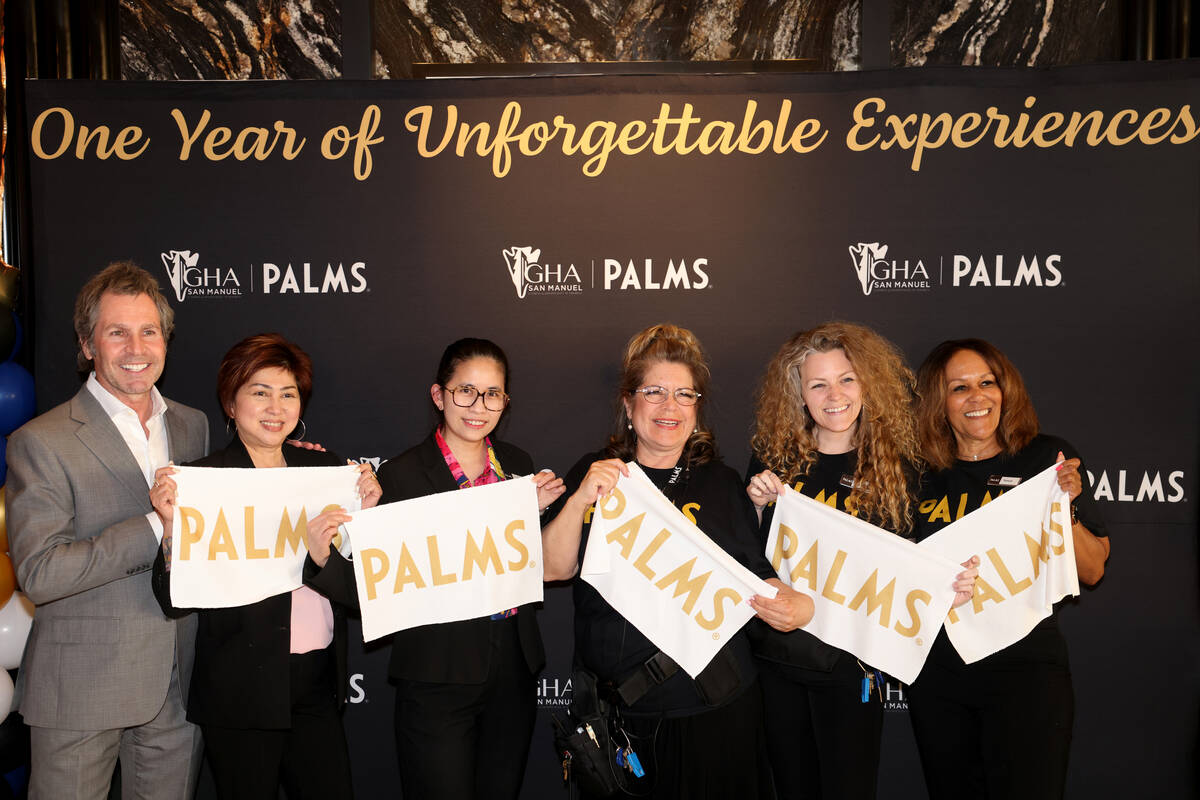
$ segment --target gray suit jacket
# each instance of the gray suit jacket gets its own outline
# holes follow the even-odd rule
[[[183,693],[189,687],[196,624],[194,614],[178,621],[166,619],[153,594],[149,572],[159,548],[145,515],[152,510],[146,480],[120,433],[85,386],[70,400],[23,425],[8,439],[6,492],[7,530],[19,585],[37,608],[18,677],[19,708],[28,725],[74,730],[105,730],[145,724],[156,716],[165,700],[174,662],[179,664]],[[205,456],[209,442],[207,420],[202,412],[168,400],[165,418],[171,460],[178,464]]]

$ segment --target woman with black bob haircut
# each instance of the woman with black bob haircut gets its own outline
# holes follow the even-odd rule
[[[194,662],[188,699],[188,719],[201,727],[218,794],[224,800],[276,800],[281,784],[290,798],[348,798],[353,796],[348,752],[341,717],[348,681],[345,606],[357,606],[352,568],[330,544],[340,525],[351,518],[342,508],[322,513],[307,522],[304,586],[242,607],[199,609]],[[218,370],[218,400],[235,434],[227,446],[187,466],[227,468],[258,468],[336,466],[348,463],[332,453],[284,444],[299,427],[312,390],[312,365],[308,354],[279,334],[260,334],[241,341],[227,352]],[[155,594],[167,617],[179,617],[193,610],[174,608],[170,598],[171,528],[177,489],[171,466],[159,469],[149,495],[166,531],[152,573]],[[369,465],[361,464],[358,487],[364,509],[376,505],[382,491]],[[332,559],[341,562],[342,569],[322,569]]]
[[[780,590],[777,599],[752,598],[759,615],[769,614],[793,628],[812,618],[812,600],[785,587],[775,576],[755,535],[756,521],[737,473],[718,460],[714,439],[703,418],[711,374],[699,342],[689,330],[665,323],[645,329],[630,339],[623,360],[614,431],[605,450],[582,457],[565,478],[567,492],[552,509],[553,520],[543,527],[543,559],[547,581],[574,578],[585,552],[593,503],[610,493],[620,476],[629,472],[624,462],[633,460],[675,506],[686,510],[713,542]],[[646,774],[637,792],[653,798],[774,798],[762,727],[762,702],[749,645],[742,631],[731,637],[696,679],[691,678],[603,599],[590,583],[578,579],[574,584],[575,620],[575,661],[608,687]]]
[[[519,795],[536,715],[535,677],[544,665],[545,657],[536,617],[538,604],[528,604],[484,618],[415,627],[394,634],[388,675],[396,682],[395,730],[404,798],[419,800],[473,800],[479,798],[515,798]],[[487,339],[463,338],[446,347],[429,394],[440,415],[439,423],[422,442],[383,464],[379,472],[384,504],[531,475],[534,461],[519,447],[490,438],[509,403],[509,364],[503,349]],[[539,510],[548,507],[563,491],[562,481],[547,469],[535,475]]]
[[[1074,710],[1073,690],[1065,641],[1052,614],[1021,640],[984,659],[966,666],[941,631],[918,679],[909,689],[909,710],[931,800],[975,796],[998,800],[1056,800],[1064,794]],[[1092,499],[1090,482],[1074,448],[1062,439],[1039,433],[1038,419],[1018,370],[996,347],[978,338],[942,342],[930,353],[918,371],[918,433],[923,457],[930,469],[923,478],[916,518],[916,534],[920,541],[1026,479],[1058,462],[1058,485],[1071,496],[1071,526],[1079,579],[1090,586],[1101,579],[1110,549],[1108,533]]]

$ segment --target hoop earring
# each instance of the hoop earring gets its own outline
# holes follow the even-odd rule
[[[227,417],[225,425],[226,435],[231,437],[237,430],[236,421],[229,417]],[[231,429],[231,422],[232,424],[232,432]]]
[[[298,420],[301,427],[301,435],[290,437],[297,441],[303,441],[307,433],[305,421],[302,418]],[[295,429],[293,429],[293,434],[295,433]]]

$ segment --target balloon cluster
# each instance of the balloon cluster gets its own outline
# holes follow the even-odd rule
[[[7,355],[0,367],[0,438],[0,470],[0,720],[11,712],[14,686],[8,671],[18,668],[33,620],[34,606],[16,587],[16,578],[9,551],[4,501],[6,490],[4,484],[7,475],[6,450],[7,436],[35,415],[34,381],[30,373],[13,359],[21,347],[22,329],[12,308],[16,295],[19,270],[0,262],[0,352]]]

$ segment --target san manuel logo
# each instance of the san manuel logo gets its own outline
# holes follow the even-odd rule
[[[199,264],[200,254],[189,250],[171,250],[160,254],[171,285],[179,302],[183,302],[186,297],[227,297],[243,295],[241,283],[233,268],[203,267]]]
[[[513,246],[502,251],[510,278],[514,286],[518,299],[523,299],[528,295],[557,295],[583,293],[583,283],[578,270],[574,264],[543,263],[541,259],[541,249],[528,246]]]

